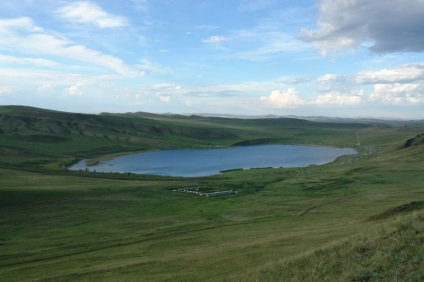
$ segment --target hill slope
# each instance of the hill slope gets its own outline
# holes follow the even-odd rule
[[[73,156],[97,155],[135,150],[182,147],[192,144],[212,144],[217,141],[228,140],[238,140],[236,135],[228,130],[219,129],[213,126],[199,126],[188,124],[176,124],[171,121],[160,121],[137,117],[123,117],[107,115],[95,115],[68,113],[27,107],[13,106],[0,107],[0,146],[8,148],[8,152],[23,155],[27,153],[50,155],[64,154]]]
[[[234,135],[229,132],[214,130],[211,128],[197,128],[186,125],[175,125],[171,123],[150,120],[145,118],[135,117],[129,118],[107,115],[94,115],[69,113],[26,107],[0,107],[0,118],[1,126],[0,130],[5,134],[20,134],[29,136],[39,134],[42,136],[59,135],[79,135],[99,137],[107,139],[117,140],[125,134],[128,142],[136,143],[141,141],[130,137],[138,138],[137,137],[154,140],[167,135],[176,135],[192,139],[234,138]],[[43,141],[34,137],[34,141]]]
[[[255,281],[307,280],[352,281],[408,279],[422,281],[423,244],[422,229],[424,146],[412,146],[399,150],[393,148],[424,131],[424,125],[368,125],[320,123],[289,119],[255,121],[232,119],[136,114],[85,115],[15,107],[1,108],[0,161],[0,275],[4,281]],[[253,144],[262,142],[343,146],[355,146],[359,153],[355,158],[343,157],[330,164],[297,168],[237,170],[210,177],[196,178],[178,178],[111,173],[71,172],[53,167],[52,163],[68,158],[75,158],[117,151],[152,148],[222,146]],[[188,186],[207,191],[238,190],[238,194],[209,198],[173,191]],[[139,124],[147,130],[136,129],[132,124]],[[131,138],[139,138],[143,143],[132,142]],[[188,135],[178,134],[185,130],[192,130]],[[155,130],[158,126],[167,130]]]
[[[408,148],[408,147],[424,145],[424,133],[422,133],[413,138],[407,140],[404,145],[403,148]]]
[[[424,211],[417,212],[401,216],[368,229],[366,234],[361,234],[333,243],[329,246],[308,253],[298,258],[281,263],[261,272],[258,276],[262,281],[282,281],[290,277],[290,281],[424,281]]]
[[[71,113],[19,106],[0,106],[0,154],[10,161],[18,161],[29,157],[56,158],[92,157],[114,153],[142,150],[178,148],[202,148],[206,147],[274,143],[290,144],[295,143],[313,143],[318,144],[324,140],[328,140],[327,136],[333,136],[335,146],[340,145],[353,138],[353,131],[369,127],[369,125],[355,124],[317,123],[303,120],[286,118],[274,119],[256,119],[252,120],[240,119],[208,118],[196,116],[164,115],[143,113],[109,114],[105,113],[98,115]]]

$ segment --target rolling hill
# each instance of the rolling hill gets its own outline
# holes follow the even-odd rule
[[[178,148],[200,148],[218,146],[225,146],[248,144],[257,144],[266,142],[283,143],[320,143],[324,135],[333,135],[336,146],[339,138],[346,139],[352,139],[352,130],[370,127],[369,125],[359,124],[318,123],[297,119],[284,118],[274,119],[229,119],[225,118],[172,115],[163,115],[144,113],[135,113],[117,114],[103,113],[99,115],[71,113],[20,106],[0,106],[0,145],[3,149],[0,152],[4,157],[11,156],[10,161],[19,160],[18,155],[22,158],[38,156],[67,159],[98,156],[109,154],[135,151]],[[310,133],[304,134],[306,128]],[[315,131],[319,131],[319,136]]]
[[[0,111],[0,274],[2,281],[352,281],[420,281],[424,279],[423,202],[424,148],[423,141],[424,123],[394,124],[316,122],[289,118],[245,119],[136,113],[88,115],[17,106],[1,106]],[[344,156],[328,164],[297,168],[235,170],[209,177],[187,178],[119,173],[69,172],[61,165],[81,158],[110,157],[117,153],[174,148],[207,148],[252,145],[266,143],[354,147],[358,152],[357,157]],[[210,198],[174,191],[194,186],[208,191],[236,190],[240,193]]]

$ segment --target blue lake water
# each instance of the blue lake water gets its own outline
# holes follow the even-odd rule
[[[139,153],[119,157],[99,163],[93,166],[87,166],[84,160],[70,167],[71,170],[85,170],[87,167],[90,171],[105,172],[128,172],[140,174],[149,174],[167,176],[180,176],[189,177],[206,176],[218,174],[224,170],[272,167],[276,168],[281,167],[302,167],[314,164],[318,165],[330,162],[343,155],[356,154],[356,150],[349,148],[339,148],[308,146],[274,145],[262,145],[258,146],[237,147],[217,149],[191,150],[169,150]]]

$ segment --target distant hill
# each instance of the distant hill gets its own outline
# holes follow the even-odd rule
[[[214,131],[210,128],[196,128],[186,125],[166,123],[150,119],[153,115],[149,117],[145,117],[133,115],[128,116],[122,115],[100,114],[102,115],[72,113],[48,110],[30,107],[14,106],[0,106],[0,129],[3,134],[41,134],[47,136],[50,134],[68,134],[103,137],[110,139],[117,139],[120,135],[145,137],[154,139],[162,136],[171,134],[193,138],[223,138],[234,137],[234,134],[223,131]]]
[[[419,124],[424,123],[424,120],[399,119],[387,118],[364,118],[360,117],[356,118],[329,117],[321,116],[305,116],[289,115],[287,116],[275,115],[253,116],[239,115],[219,114],[207,113],[200,113],[196,114],[189,114],[194,116],[209,117],[233,118],[242,119],[279,119],[283,118],[298,119],[317,122],[342,123],[355,123],[374,124],[378,124],[382,123],[387,124]]]
[[[186,123],[177,123],[170,120],[163,121],[156,119],[135,116],[103,115],[72,113],[20,106],[0,106],[0,146],[8,148],[7,152],[23,155],[24,150],[27,154],[33,148],[38,152],[42,151],[46,153],[52,150],[56,153],[63,152],[79,155],[80,152],[97,148],[103,148],[100,152],[106,153],[130,150],[171,148],[182,147],[186,144],[207,144],[216,140],[238,140],[237,136],[229,130],[225,130],[212,126],[199,126]]]
[[[270,117],[245,118],[209,117],[194,115],[189,116],[172,114],[155,114],[142,112],[130,113],[111,113],[91,114],[73,113],[22,106],[0,106],[0,155],[12,157],[41,155],[45,157],[63,155],[67,157],[82,157],[102,155],[121,152],[158,149],[219,147],[235,145],[240,146],[276,143],[285,144],[319,144],[335,146],[356,141],[354,131],[372,126],[371,125],[357,122],[321,122],[289,117]],[[329,135],[332,141],[327,143]]]

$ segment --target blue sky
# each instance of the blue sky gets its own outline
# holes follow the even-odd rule
[[[275,114],[279,115],[361,117],[424,118],[424,0],[409,0],[406,6],[404,0],[210,0],[121,0],[66,1],[56,0],[3,0],[0,15],[0,105],[26,105],[65,111],[93,113],[106,112],[209,113],[251,115]]]

